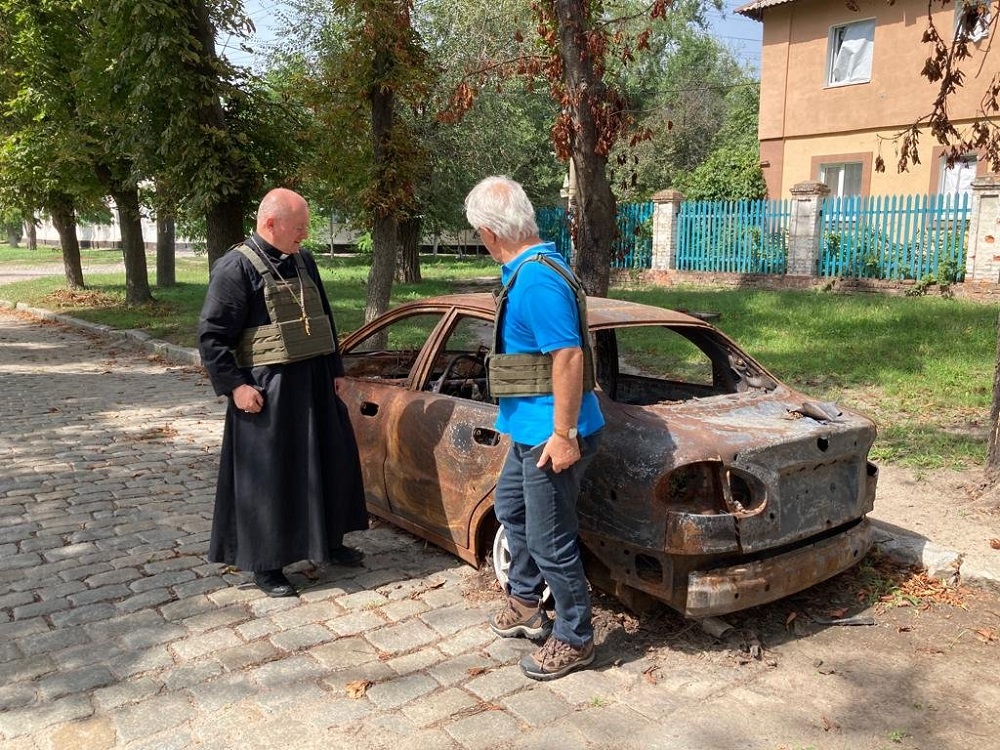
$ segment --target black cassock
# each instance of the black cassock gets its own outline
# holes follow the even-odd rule
[[[247,571],[274,570],[301,560],[330,561],[330,549],[341,545],[344,533],[368,528],[357,446],[345,404],[334,393],[334,378],[344,374],[339,352],[297,362],[240,369],[233,353],[244,329],[271,322],[264,303],[264,279],[241,253],[231,250],[214,264],[199,324],[199,351],[216,393],[230,397],[226,414],[209,556],[210,561],[233,565]],[[264,406],[259,414],[245,413],[235,407],[230,394],[241,383],[263,388]],[[296,263],[255,234],[252,240],[263,250],[283,278],[296,279]],[[307,251],[301,251],[308,274],[319,290],[323,306],[333,325],[332,313],[313,258]]]

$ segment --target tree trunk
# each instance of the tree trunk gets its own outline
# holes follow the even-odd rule
[[[400,283],[421,283],[419,256],[422,222],[421,217],[409,217],[401,222],[398,227],[399,241],[399,252],[397,258],[396,281]]]
[[[998,317],[997,334],[997,352],[993,386],[993,398],[991,412],[987,467],[987,476],[990,481],[994,482],[1000,479],[1000,317]]]
[[[27,248],[32,251],[37,250],[37,230],[36,221],[33,212],[30,214],[26,214],[25,225],[25,232],[27,239]]]
[[[150,290],[142,229],[138,190],[135,186],[126,186],[114,183],[109,190],[117,209],[122,240],[122,250],[125,267],[126,283],[126,305],[144,305],[153,300]]]
[[[574,265],[581,282],[590,295],[607,296],[613,242],[617,233],[616,202],[607,174],[607,144],[603,143],[595,115],[604,104],[605,85],[601,76],[595,71],[590,50],[586,43],[587,0],[555,0],[560,50],[572,122],[570,141],[577,186],[577,207],[571,218],[571,230],[575,252]]]
[[[68,288],[73,289],[85,289],[81,262],[79,241],[77,236],[75,210],[71,199],[65,198],[49,208],[53,223],[59,235],[63,258],[65,275]]]
[[[12,222],[5,225],[5,229],[8,244],[13,248],[17,248],[22,237],[22,232],[20,224]]]
[[[176,285],[176,224],[174,218],[161,209],[157,213],[156,225],[157,229],[156,252],[157,286],[161,288],[172,287]]]
[[[216,200],[206,208],[206,240],[209,268],[232,246],[244,240],[244,197],[241,191],[246,191],[246,173],[233,151],[217,155],[226,160],[230,178],[227,186],[219,186]],[[198,0],[194,3],[195,17],[194,33],[201,43],[203,51],[199,65],[199,73],[203,80],[211,82],[216,90],[203,97],[199,115],[204,131],[232,135],[228,124],[219,89],[216,68],[218,58],[215,47],[216,30],[212,22],[208,3],[203,0]]]
[[[206,213],[206,242],[208,254],[209,268],[227,252],[229,248],[245,239],[245,235],[243,211],[243,200],[238,196],[232,195],[212,205]]]
[[[372,266],[369,274],[366,299],[365,322],[369,322],[388,309],[395,269],[398,237],[398,226],[395,211],[377,196],[373,210],[372,253]],[[391,195],[394,183],[391,175],[393,169],[392,130],[394,122],[394,94],[391,88],[382,86],[376,81],[385,80],[394,63],[391,50],[380,49],[376,51],[374,65],[376,83],[369,88],[368,97],[371,111],[373,154],[375,181],[381,190]]]

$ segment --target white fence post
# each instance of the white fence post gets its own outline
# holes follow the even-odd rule
[[[965,281],[991,282],[996,283],[1000,282],[1000,244],[997,239],[1000,232],[1000,177],[992,176],[985,176],[974,179],[971,184],[972,194],[971,214],[968,235],[968,243]]]
[[[793,276],[817,276],[820,253],[821,227],[821,208],[823,199],[829,194],[830,190],[824,183],[809,181],[798,183],[791,187],[792,203],[789,230],[787,274]]]
[[[666,189],[653,194],[650,199],[654,204],[653,222],[651,270],[674,270],[676,266],[677,240],[678,230],[678,215],[685,196],[676,190]]]

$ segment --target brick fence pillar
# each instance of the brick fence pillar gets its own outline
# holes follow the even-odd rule
[[[821,208],[823,199],[829,194],[830,190],[824,183],[808,181],[795,184],[790,191],[792,195],[792,214],[790,218],[788,249],[787,275],[817,277],[820,252],[821,228]]]
[[[652,195],[650,200],[654,203],[651,270],[676,270],[677,237],[678,231],[678,215],[684,199],[683,195],[676,190],[666,189]]]
[[[971,215],[968,236],[968,245],[965,281],[1000,283],[1000,221],[1000,176],[985,176],[974,179],[971,184],[972,194]]]

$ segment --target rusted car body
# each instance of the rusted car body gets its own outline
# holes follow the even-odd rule
[[[770,602],[823,581],[860,561],[872,544],[866,513],[873,508],[878,469],[866,459],[877,430],[867,417],[812,400],[785,385],[714,327],[697,316],[629,302],[591,297],[587,320],[595,347],[600,399],[607,423],[603,446],[589,469],[578,506],[587,572],[592,584],[636,607],[644,593],[694,618],[722,614]],[[416,301],[394,309],[347,337],[342,346],[349,386],[341,394],[349,408],[361,452],[369,510],[477,565],[487,557],[498,526],[492,511],[495,482],[509,444],[493,427],[497,406],[487,397],[483,359],[490,341],[495,310],[490,294],[461,294]]]

